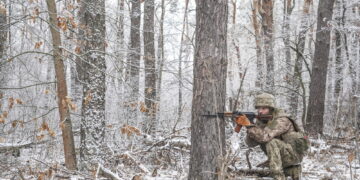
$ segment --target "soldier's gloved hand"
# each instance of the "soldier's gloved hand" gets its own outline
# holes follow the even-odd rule
[[[251,125],[251,123],[249,119],[244,115],[242,115],[238,117],[235,119],[236,124],[242,126],[246,126],[246,127]]]

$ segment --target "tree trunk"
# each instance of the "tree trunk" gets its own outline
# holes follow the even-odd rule
[[[60,126],[62,130],[62,135],[64,148],[65,160],[65,165],[68,169],[72,170],[76,170],[77,166],[75,148],[71,122],[69,109],[70,103],[67,97],[67,87],[65,74],[64,69],[64,64],[62,58],[62,51],[60,47],[62,46],[60,33],[57,27],[57,13],[55,0],[47,0],[46,3],[47,3],[49,19],[50,24],[50,28],[52,39],[54,59],[55,73],[57,81],[58,106],[60,117]]]
[[[132,5],[130,14],[131,18],[130,43],[130,47],[128,55],[128,65],[127,69],[128,69],[127,75],[128,87],[126,88],[127,106],[128,107],[127,114],[127,118],[128,122],[134,122],[137,118],[138,109],[139,87],[139,79],[140,55],[141,51],[140,46],[140,29],[141,13],[140,0],[131,0],[131,5]]]
[[[7,12],[5,7],[3,7],[0,3],[0,87],[2,87],[5,81],[5,72],[3,72],[3,62],[5,62],[4,57],[4,55],[6,51],[6,47],[8,31],[9,30],[7,26],[7,15],[6,17]],[[2,103],[3,93],[0,89],[0,106]],[[0,109],[0,114],[1,112],[1,107]]]
[[[319,0],[318,12],[317,29],[315,45],[315,52],[312,69],[310,88],[309,101],[307,119],[305,127],[306,131],[312,134],[322,134],[323,130],[325,101],[326,81],[327,70],[329,58],[330,40],[330,30],[328,26],[328,22],[332,20],[333,6],[335,0]]]
[[[124,35],[125,28],[124,23],[125,11],[124,13],[125,7],[125,0],[118,0],[118,5],[117,26],[117,43],[116,48],[117,48],[115,64],[116,67],[115,78],[112,78],[116,93],[118,94],[116,102],[117,107],[122,107],[126,97],[124,97],[124,79],[126,59],[126,55],[125,50],[126,50],[125,41],[125,33]],[[124,108],[120,108],[123,110],[121,111],[117,111],[117,117],[119,120],[124,118],[124,116],[126,112],[124,112]]]
[[[261,36],[260,27],[257,16],[260,6],[260,0],[253,0],[252,9],[252,22],[254,30],[256,47],[256,55],[257,59],[256,62],[257,66],[257,70],[256,87],[261,90],[263,90],[264,83],[263,83],[265,79],[264,76],[264,66],[263,57],[262,52],[263,54],[262,47],[262,41]]]
[[[302,75],[303,61],[305,61],[305,57],[304,57],[306,37],[307,31],[309,24],[309,12],[312,1],[313,0],[304,0],[303,10],[302,15],[299,34],[298,37],[297,47],[296,52],[296,57],[295,64],[293,72],[293,76],[292,89],[295,90],[299,90],[298,92],[300,93],[300,88],[303,84],[302,79]],[[292,116],[296,119],[298,111],[299,97],[298,93],[297,93],[293,91],[290,94],[290,112]],[[306,97],[306,93],[305,88],[301,88],[302,90],[302,98]],[[301,120],[305,119],[305,115],[303,115]],[[303,113],[304,114],[305,114],[306,108],[304,108]],[[303,106],[306,106],[306,103],[303,103]],[[304,126],[304,121],[303,124]]]
[[[190,162],[189,179],[219,179],[226,169],[224,168],[225,142],[225,127],[224,119],[216,118],[209,118],[201,115],[205,114],[225,111],[226,85],[227,61],[227,28],[228,6],[226,0],[214,1],[196,0],[196,32],[194,62],[194,76],[193,91],[192,110],[191,133],[191,147]]]
[[[164,54],[164,26],[165,8],[165,0],[162,0],[161,3],[161,15],[159,24],[159,28],[158,47],[158,52],[157,57],[158,55],[157,80],[157,103],[158,103],[156,107],[157,107],[157,120],[155,121],[159,122],[161,114],[160,113],[161,92],[162,77],[162,73],[165,59]]]
[[[334,103],[334,107],[329,107],[334,109],[331,111],[336,113],[334,115],[333,113],[334,121],[334,129],[336,129],[338,125],[338,121],[341,116],[342,113],[339,111],[341,111],[342,101],[340,101],[343,84],[343,62],[342,52],[343,47],[341,31],[340,32],[341,26],[341,9],[342,9],[341,5],[340,0],[336,0],[335,5],[336,9],[335,10],[335,18],[334,18],[337,24],[337,29],[334,29],[335,33],[335,73],[334,77],[335,81],[334,94],[334,98],[335,102]]]
[[[285,76],[287,87],[290,88],[292,87],[292,83],[294,78],[292,76],[292,70],[292,65],[290,43],[290,17],[292,13],[294,6],[292,2],[292,0],[284,0],[283,5],[284,5],[283,18],[283,25],[282,30],[285,55],[286,69],[286,74]],[[288,99],[288,108],[290,108],[291,104],[291,94],[293,90],[291,89],[287,91],[288,96],[287,101]]]
[[[157,111],[156,104],[156,75],[155,70],[156,66],[154,37],[154,15],[155,11],[154,4],[154,0],[146,0],[144,4],[144,23],[143,27],[144,31],[144,53],[145,75],[145,87],[144,92],[145,96],[146,116],[146,120],[144,123],[144,130],[150,134],[156,131],[156,109]]]
[[[183,105],[182,100],[182,83],[183,78],[182,71],[182,60],[183,50],[184,52],[183,46],[185,35],[185,31],[188,7],[188,4],[189,0],[186,0],[185,3],[185,8],[183,20],[183,24],[181,36],[180,45],[179,59],[178,70],[178,91],[179,92],[178,99],[178,117],[177,122],[180,122],[182,118],[182,114],[183,108],[182,110]]]
[[[265,89],[269,92],[274,93],[274,65],[273,40],[274,42],[273,35],[273,0],[262,0],[261,11],[260,9],[260,14],[262,18],[262,25],[264,36],[264,45],[266,64],[266,85]]]
[[[96,158],[103,157],[102,146],[104,145],[105,129],[105,93],[106,89],[105,78],[106,65],[105,60],[105,11],[105,0],[82,0],[80,3],[80,27],[83,32],[79,38],[80,38],[81,47],[84,54],[82,57],[83,77],[83,91],[81,128],[80,133],[81,137],[80,154],[80,160],[82,164],[82,167]]]

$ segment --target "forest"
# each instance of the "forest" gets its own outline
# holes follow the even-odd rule
[[[275,173],[275,156],[279,155],[281,175],[290,179],[321,180],[355,180],[360,178],[360,0],[0,0],[0,179],[67,179],[158,180],[179,179],[199,180],[252,179],[283,179]],[[292,131],[303,135],[307,145],[298,162],[287,166],[283,157],[298,151],[284,136]],[[274,114],[264,127],[259,126],[263,109],[286,114],[276,119]],[[258,141],[258,146],[252,147],[247,140],[256,140],[255,129],[271,139]],[[292,151],[278,150],[273,157],[271,146],[275,144],[273,140],[287,145]],[[259,105],[259,96],[274,98],[270,105]],[[286,170],[290,167],[300,168],[299,178],[288,174]],[[287,129],[280,133],[281,123],[291,122]],[[277,122],[273,127],[270,122]],[[270,164],[261,163],[267,160]]]

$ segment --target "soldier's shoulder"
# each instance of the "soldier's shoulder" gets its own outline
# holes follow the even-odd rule
[[[273,114],[274,118],[275,119],[284,118],[282,119],[287,118],[285,119],[290,119],[290,115],[289,114],[284,111],[286,110],[280,109],[275,109],[274,116]]]

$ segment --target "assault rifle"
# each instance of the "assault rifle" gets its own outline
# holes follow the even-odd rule
[[[217,117],[222,118],[229,117],[235,120],[236,125],[235,130],[235,132],[239,133],[242,127],[242,126],[249,127],[255,126],[254,120],[255,118],[261,120],[268,120],[272,118],[272,115],[257,115],[253,112],[245,112],[235,111],[233,112],[225,112],[213,114],[204,115],[202,116],[213,117]]]

